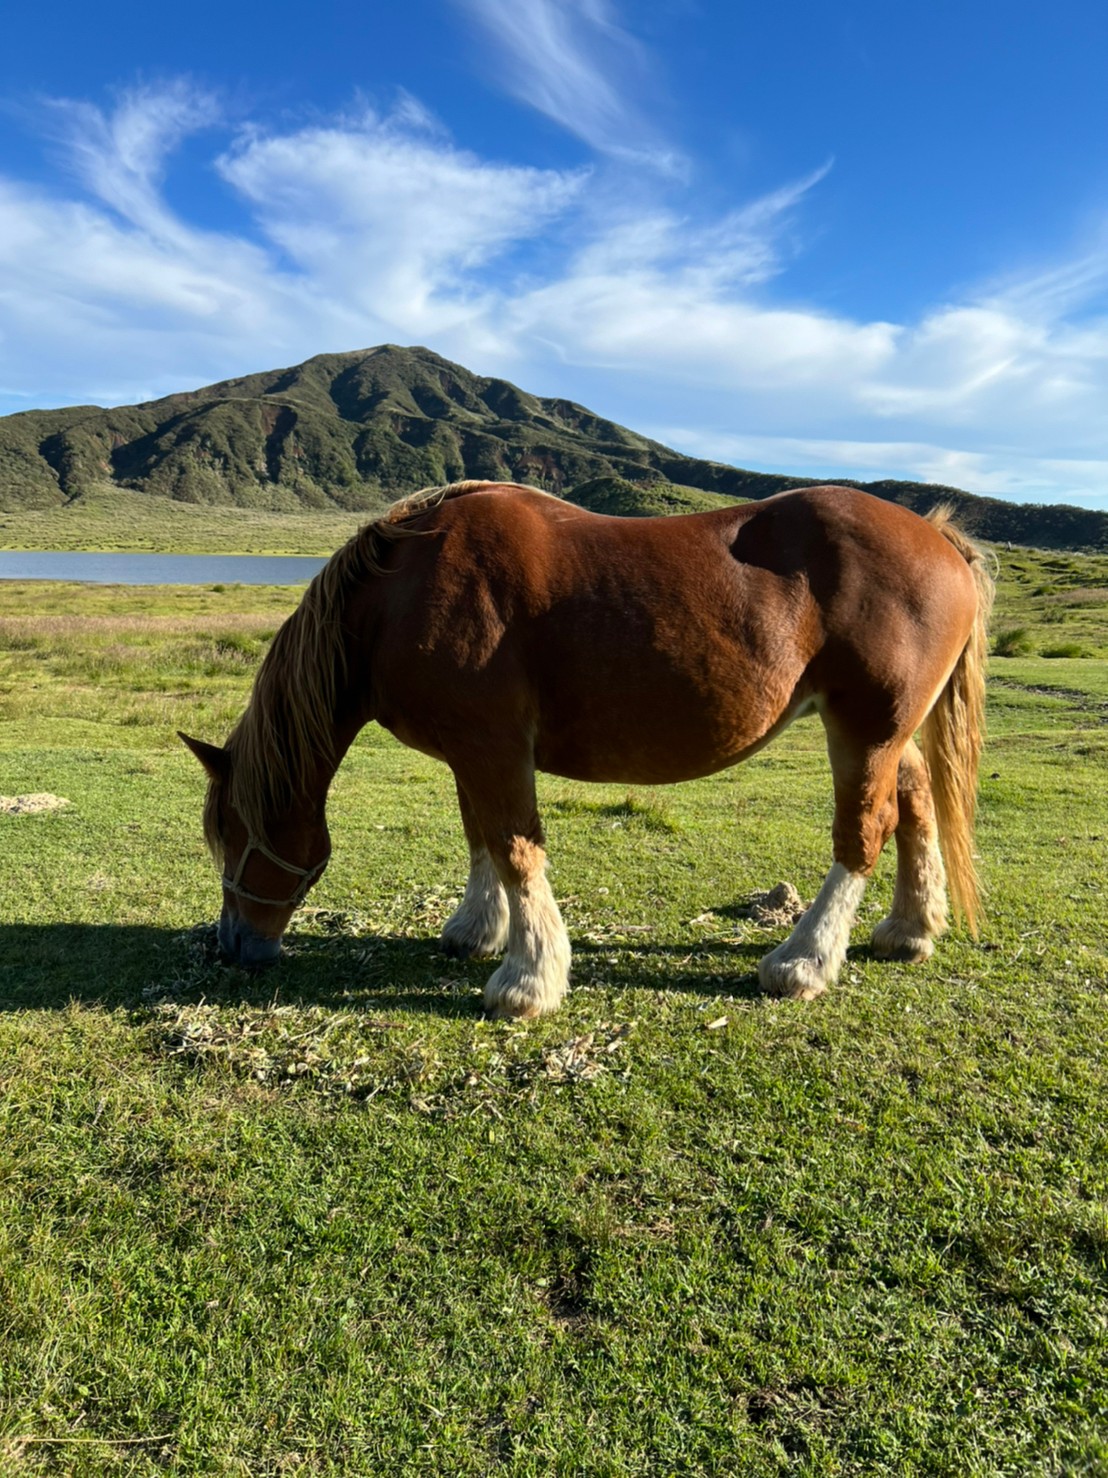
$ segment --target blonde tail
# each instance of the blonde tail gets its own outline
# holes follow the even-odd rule
[[[940,840],[956,920],[963,917],[975,939],[981,912],[980,888],[973,854],[979,760],[984,738],[987,627],[994,595],[994,584],[984,553],[951,522],[952,510],[945,506],[933,510],[926,516],[967,561],[975,578],[979,605],[972,632],[941,695],[922,725],[920,741],[929,768]]]

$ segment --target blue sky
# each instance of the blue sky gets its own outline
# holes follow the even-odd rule
[[[128,403],[337,350],[415,342],[539,394],[564,396],[688,452],[759,469],[828,476],[927,478],[998,496],[1108,508],[1108,11],[1102,0],[930,0],[748,3],[736,0],[422,0],[352,6],[193,2],[187,7],[62,2],[7,14],[0,82],[0,413],[68,403]]]

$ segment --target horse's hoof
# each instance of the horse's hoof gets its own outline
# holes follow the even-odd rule
[[[871,939],[871,947],[875,956],[883,960],[905,963],[922,963],[930,959],[934,951],[934,942],[930,936],[918,932],[918,927],[904,920],[889,916],[876,926]]]
[[[538,1006],[530,1005],[514,1009],[502,1002],[498,1002],[490,1006],[486,1003],[485,1010],[486,1016],[492,1020],[509,1020],[522,1021],[538,1019],[544,1013]]]
[[[529,969],[523,969],[506,959],[487,981],[484,994],[484,1006],[487,1013],[493,1017],[527,1020],[551,1013],[559,1007],[566,991],[566,971],[553,966],[543,975]]]
[[[493,957],[501,953],[505,946],[505,941],[484,939],[470,940],[463,937],[441,935],[439,942],[439,949],[446,957],[460,961]]]
[[[440,952],[450,959],[463,961],[472,957],[476,950],[465,940],[450,936],[443,935],[439,941]]]
[[[806,958],[774,959],[772,955],[766,957],[759,963],[758,972],[760,985],[763,993],[770,997],[803,1001],[810,1001],[823,994],[828,988],[820,962]]]

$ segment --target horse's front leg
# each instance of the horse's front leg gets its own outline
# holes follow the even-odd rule
[[[799,921],[788,938],[759,962],[759,981],[768,995],[808,1000],[822,994],[836,978],[845,959],[851,928],[868,878],[887,839],[897,824],[896,778],[900,747],[863,748],[839,741],[829,725],[829,748],[835,785],[834,862],[815,901]]]
[[[564,924],[546,877],[546,857],[542,827],[537,812],[533,764],[513,761],[459,776],[459,789],[464,788],[506,899],[508,921],[506,957],[485,985],[484,1004],[489,1014],[519,1018],[533,1018],[556,1010],[567,991],[571,949]]]
[[[808,1001],[823,993],[836,978],[845,958],[851,927],[864,890],[866,877],[836,862],[830,870],[817,897],[798,922],[789,937],[761,960],[758,967],[759,980],[765,994]]]
[[[462,959],[498,954],[508,943],[509,915],[508,899],[467,796],[460,784],[456,782],[461,815],[470,855],[470,870],[463,898],[458,908],[444,926],[441,938],[442,949],[450,957]]]

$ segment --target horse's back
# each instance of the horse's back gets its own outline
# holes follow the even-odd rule
[[[478,487],[420,514],[421,537],[399,542],[380,590],[385,603],[374,673],[385,723],[410,742],[443,754],[476,726],[530,730],[539,767],[580,778],[659,782],[712,772],[757,749],[797,712],[833,689],[890,710],[910,668],[920,691],[940,683],[973,621],[973,584],[965,562],[939,532],[912,513],[849,488],[815,487],[706,513],[643,519],[603,517],[526,488]]]
[[[714,633],[739,624],[744,645],[766,636],[779,638],[815,621],[822,635],[876,641],[866,628],[885,621],[897,628],[906,620],[938,638],[940,630],[971,627],[976,607],[976,584],[965,559],[935,524],[902,507],[853,488],[825,484],[788,491],[767,499],[701,513],[641,518],[598,515],[537,491],[516,486],[478,485],[472,492],[436,509],[431,527],[444,536],[441,556],[426,550],[435,575],[464,591],[495,590],[515,614],[544,616],[554,610],[589,617],[590,627],[634,618],[664,629],[678,625],[691,636],[707,625]]]

